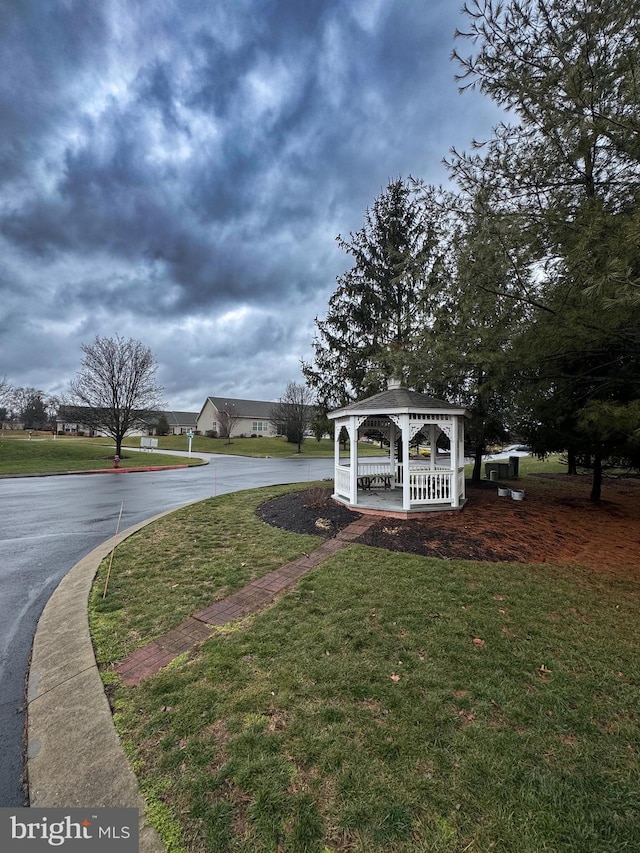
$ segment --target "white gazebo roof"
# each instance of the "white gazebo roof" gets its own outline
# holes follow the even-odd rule
[[[396,388],[384,391],[362,400],[328,413],[329,418],[334,419],[350,415],[371,415],[408,414],[416,412],[422,412],[434,414],[439,413],[450,415],[456,415],[469,416],[465,408],[430,396],[422,393],[402,388]]]

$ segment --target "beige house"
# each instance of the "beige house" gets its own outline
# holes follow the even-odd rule
[[[220,437],[228,437],[275,436],[279,433],[271,418],[271,411],[276,404],[272,401],[261,401],[209,396],[206,400],[197,418],[196,426],[197,432],[204,435],[212,433]]]

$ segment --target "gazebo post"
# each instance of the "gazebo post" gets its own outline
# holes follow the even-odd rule
[[[453,494],[453,499],[451,505],[456,508],[460,506],[460,496],[458,488],[458,469],[459,465],[458,456],[459,452],[458,429],[458,417],[453,417],[452,421],[450,445],[451,445],[450,451],[451,485],[451,490]]]
[[[435,470],[436,460],[436,444],[437,440],[436,429],[436,425],[432,423],[429,426],[430,456],[430,469],[432,472]]]
[[[358,467],[358,429],[357,418],[351,415],[349,420],[350,424],[349,432],[350,444],[350,503],[357,506],[357,489]]]
[[[410,418],[409,414],[401,414],[400,417],[402,438],[403,458],[403,511],[409,511],[410,507],[410,461],[409,456]]]
[[[394,421],[390,420],[389,423],[389,455],[391,479],[391,489],[395,488],[396,482],[395,450],[396,434]]]

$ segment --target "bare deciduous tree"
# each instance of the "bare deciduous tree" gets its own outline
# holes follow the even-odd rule
[[[289,381],[284,394],[271,410],[271,420],[286,437],[288,442],[297,444],[298,452],[301,452],[301,445],[305,437],[305,433],[316,413],[316,408],[314,404],[314,394],[307,386]]]
[[[0,377],[0,403],[5,404],[8,400],[12,391],[12,387],[5,377]]]
[[[116,446],[116,454],[120,455],[123,439],[127,433],[136,428],[144,427],[149,418],[157,416],[157,412],[165,407],[162,398],[163,389],[156,384],[155,376],[157,365],[151,350],[140,342],[133,339],[126,340],[117,336],[113,338],[97,336],[91,345],[82,344],[84,355],[79,372],[70,385],[71,405],[67,411],[75,409],[75,418],[93,428],[104,431],[114,439]]]
[[[219,410],[217,419],[218,421],[220,436],[227,439],[227,443],[231,444],[233,430],[240,418],[240,416],[234,403],[226,403],[224,408]]]
[[[13,389],[9,382],[6,379],[6,377],[0,377],[0,420],[5,420],[9,414],[9,409],[11,402]]]

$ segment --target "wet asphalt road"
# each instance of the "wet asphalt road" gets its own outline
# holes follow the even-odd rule
[[[115,534],[119,514],[122,505],[121,530],[163,511],[215,495],[266,485],[321,479],[333,476],[333,459],[256,459],[208,454],[209,465],[173,471],[0,479],[0,668],[0,807],[27,805],[24,769],[25,687],[32,641],[39,616],[56,586],[73,565],[95,547]]]

